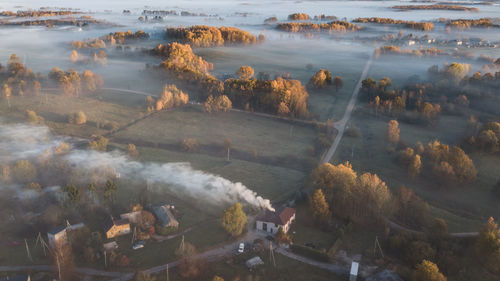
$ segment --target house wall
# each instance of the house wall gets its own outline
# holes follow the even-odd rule
[[[276,225],[275,223],[269,222],[260,221],[256,221],[256,228],[259,230],[264,231],[275,234],[281,226],[286,234],[289,230],[292,223],[295,219],[295,214],[294,214],[286,225]],[[266,225],[266,227],[263,226]]]
[[[283,230],[286,234],[288,232],[291,226],[291,225],[295,219],[295,213],[290,219],[288,223],[287,224],[283,226]]]
[[[279,229],[279,225],[273,224],[275,223],[269,222],[257,221],[256,223],[258,231],[259,230],[260,230],[275,234],[278,230]]]
[[[130,224],[126,224],[124,225],[115,225],[110,229],[106,232],[106,234],[107,238],[112,238],[130,233]]]
[[[48,241],[50,246],[54,248],[66,243],[67,241],[66,229],[54,235],[52,234],[48,234]]]

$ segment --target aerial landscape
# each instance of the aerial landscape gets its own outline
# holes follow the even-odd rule
[[[386,1],[322,0],[178,0],[174,1],[138,0],[0,0],[0,280],[153,281],[199,280],[208,281],[324,280],[409,281],[500,281],[500,31],[500,0],[390,0]]]

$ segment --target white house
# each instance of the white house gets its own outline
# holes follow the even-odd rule
[[[287,233],[292,223],[295,219],[295,215],[296,211],[292,208],[287,207],[281,208],[275,211],[267,210],[261,215],[256,219],[256,229],[260,230],[275,234],[278,230],[281,227],[285,233]]]

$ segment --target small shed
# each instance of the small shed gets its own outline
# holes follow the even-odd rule
[[[250,269],[252,269],[260,265],[263,265],[264,263],[260,257],[258,256],[256,256],[246,261],[246,266]]]
[[[359,267],[359,263],[354,261],[353,261],[351,265],[350,273],[350,277],[349,280],[352,281],[356,281],[358,274]]]
[[[104,242],[103,247],[106,252],[111,252],[119,247],[118,246],[118,245],[116,241],[112,241],[112,242],[105,243]]]

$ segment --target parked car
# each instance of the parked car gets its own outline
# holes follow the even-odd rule
[[[21,244],[17,241],[11,240],[8,244],[9,247],[14,247],[19,245]]]
[[[313,243],[311,242],[307,242],[309,243],[305,243],[304,245],[311,248],[316,249],[316,245]]]
[[[135,243],[132,247],[133,250],[135,250],[139,249],[144,248],[145,242],[146,241],[139,241]]]
[[[242,253],[244,252],[245,246],[243,242],[242,241],[239,245],[238,249],[238,253]]]
[[[274,237],[270,235],[269,235],[265,237],[267,238],[266,239],[270,241],[274,241]]]

